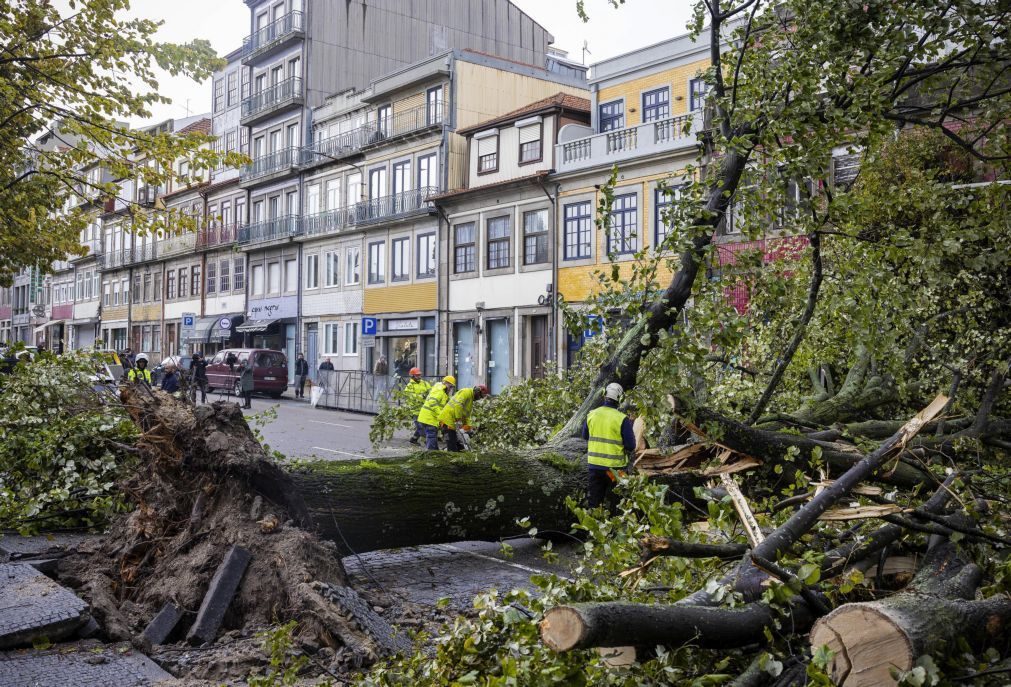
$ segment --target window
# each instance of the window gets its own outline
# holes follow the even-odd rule
[[[709,86],[700,78],[690,79],[689,86],[689,105],[691,112],[702,109]]]
[[[482,138],[477,140],[478,154],[478,173],[483,174],[495,172],[498,168],[498,134]]]
[[[354,322],[345,323],[344,330],[345,334],[344,343],[344,355],[357,355],[358,349],[358,323]]]
[[[592,218],[590,200],[564,206],[564,259],[569,260],[587,258],[591,257]]]
[[[368,250],[368,283],[371,284],[385,283],[385,242],[369,243]]]
[[[261,264],[257,265],[253,265],[251,272],[251,289],[253,294],[260,295],[264,294],[264,266]]]
[[[624,128],[624,120],[623,101],[619,100],[599,105],[598,109],[599,129],[601,133]]]
[[[309,215],[317,214],[320,210],[320,184],[314,184],[307,187],[306,198],[306,213]]]
[[[487,220],[487,260],[486,264],[488,269],[501,269],[510,267],[510,217],[498,217]]]
[[[189,295],[189,272],[187,268],[181,268],[178,272],[178,294],[179,298],[187,298]]]
[[[285,195],[285,214],[290,217],[298,215],[298,190],[287,191]]]
[[[429,126],[442,123],[444,115],[444,110],[443,85],[427,89],[426,96],[426,122]]]
[[[200,267],[195,265],[191,268],[190,291],[192,297],[197,298],[200,296],[201,275]]]
[[[410,276],[410,258],[409,252],[410,237],[396,238],[392,242],[392,254],[391,281],[396,282],[409,280]]]
[[[341,341],[340,334],[340,325],[335,323],[324,324],[324,334],[323,339],[324,353],[330,355],[339,354]]]
[[[109,282],[103,282],[103,306],[107,307],[111,305],[111,288]]]
[[[521,127],[519,131],[519,164],[526,164],[542,160],[542,125],[540,123]]]
[[[230,266],[230,258],[225,258],[220,261],[219,272],[220,285],[219,290],[222,294],[231,291]]]
[[[227,106],[231,107],[237,104],[238,101],[237,96],[237,82],[238,73],[234,71],[227,74]]]
[[[360,283],[360,249],[357,247],[351,247],[347,249],[346,258],[345,281],[345,285],[355,285]]]
[[[393,186],[392,192],[395,194],[400,194],[410,190],[411,182],[411,160],[399,161],[393,165],[393,172],[392,176]]]
[[[325,277],[324,286],[331,287],[339,286],[339,252],[335,251],[327,251],[324,259],[325,267]]]
[[[206,279],[206,294],[209,295],[216,293],[217,287],[216,268],[216,264],[214,261],[208,260],[207,264]]]
[[[296,293],[298,289],[297,277],[298,279],[298,263],[297,259],[289,259],[284,261],[284,291],[287,293]]]
[[[374,200],[385,196],[387,192],[387,171],[385,167],[374,169],[369,171],[369,199]]]
[[[289,78],[301,76],[301,72],[300,57],[296,56],[288,61],[287,68],[287,75]]]
[[[341,178],[328,180],[326,183],[326,210],[333,210],[340,207],[341,195]]]
[[[162,274],[159,272],[154,273],[153,286],[153,300],[157,302],[162,300]]]
[[[224,109],[224,92],[225,84],[223,79],[216,79],[213,85],[214,97],[213,108],[214,112],[218,112]]]
[[[143,302],[150,302],[152,295],[151,293],[152,289],[152,275],[149,273],[144,274],[143,281]]]
[[[418,157],[418,188],[423,191],[427,189],[434,189],[438,187],[437,174],[437,157],[435,153]]]
[[[112,304],[118,306],[120,303],[120,295],[121,289],[120,282],[117,281],[112,283]]]
[[[668,86],[643,93],[642,98],[642,113],[644,122],[649,122],[663,120],[670,117],[670,94]]]
[[[549,257],[548,252],[548,210],[525,211],[523,215],[524,235],[524,266],[548,262]]]
[[[142,276],[138,273],[134,275],[133,288],[133,303],[140,303],[142,294]]]
[[[417,275],[419,278],[432,277],[436,275],[437,255],[437,245],[436,234],[430,233],[417,236]]]
[[[271,79],[270,80],[271,86],[275,86],[284,80],[284,67],[279,65],[272,68],[270,72]]]
[[[273,294],[280,293],[281,283],[281,266],[279,262],[272,262],[267,265],[267,283],[268,293]]]
[[[455,225],[454,230],[454,272],[458,274],[475,271],[476,246],[475,239],[475,224],[471,222],[465,224]]]
[[[635,193],[615,196],[612,205],[608,235],[608,250],[610,254],[623,255],[635,253],[638,249],[638,228],[637,197]]]
[[[674,187],[658,188],[655,191],[655,249],[660,250],[673,228],[672,220],[670,214],[680,195],[682,189],[679,185]]]
[[[122,295],[121,299],[121,303],[125,305],[129,303],[129,296],[130,282],[128,278],[123,278],[121,281],[121,291]]]
[[[363,199],[362,178],[360,173],[354,173],[347,176],[347,193],[348,205],[352,206],[362,201]]]
[[[306,256],[305,285],[305,289],[314,289],[319,287],[319,254],[310,254]]]
[[[383,136],[388,136],[390,133],[390,127],[392,123],[392,106],[387,104],[378,108],[376,112],[376,121],[378,132]]]

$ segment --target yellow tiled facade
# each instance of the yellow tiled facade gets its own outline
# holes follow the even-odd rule
[[[365,314],[375,314],[434,310],[437,306],[437,282],[433,280],[425,283],[375,288],[369,288],[365,290],[363,310]]]
[[[146,304],[135,304],[132,309],[131,318],[132,322],[145,322],[157,320],[161,320],[162,316],[162,304],[158,302]]]
[[[689,81],[709,67],[709,60],[703,60],[656,73],[631,79],[626,82],[600,89],[597,95],[597,102],[601,104],[624,98],[625,108],[625,127],[641,124],[642,94],[660,87],[669,86],[671,99],[670,106],[672,116],[687,114],[689,105],[688,95]]]

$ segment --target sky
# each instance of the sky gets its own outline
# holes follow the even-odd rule
[[[575,0],[512,0],[516,5],[547,29],[555,38],[555,47],[569,51],[570,58],[581,61],[584,41],[589,45],[588,64],[684,33],[692,8],[693,0],[627,0],[624,6],[616,10],[605,0],[585,0],[590,22],[585,24],[577,17]],[[134,0],[131,13],[137,16],[165,21],[157,37],[166,42],[186,42],[195,38],[208,39],[221,56],[240,46],[249,26],[249,10],[241,0]],[[159,79],[161,93],[172,99],[173,103],[156,107],[150,122],[210,111],[211,89],[209,83],[198,84],[186,78],[172,78],[165,75]]]

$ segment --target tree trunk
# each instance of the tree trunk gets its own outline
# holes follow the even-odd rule
[[[943,650],[948,643],[957,638],[963,638],[978,648],[989,640],[1005,636],[1011,617],[1011,601],[1002,596],[979,601],[972,600],[982,576],[979,567],[961,560],[955,546],[949,543],[934,550],[908,590],[883,600],[843,605],[817,622],[809,635],[812,649],[827,645],[834,653],[830,669],[834,683],[849,687],[866,687],[895,684],[890,672],[893,668],[903,671],[910,670],[919,656]]]

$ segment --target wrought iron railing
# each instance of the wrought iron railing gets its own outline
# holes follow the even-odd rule
[[[169,237],[163,240],[159,249],[159,254],[164,257],[171,256],[193,251],[196,246],[196,235],[194,232],[186,231],[183,233]]]
[[[286,215],[240,227],[238,233],[238,243],[243,244],[256,243],[277,240],[296,236],[301,233],[301,217],[297,215]]]
[[[243,58],[248,58],[268,48],[273,44],[295,33],[304,31],[304,14],[300,11],[292,11],[249,35],[243,41]]]
[[[261,113],[270,111],[275,108],[293,101],[303,96],[301,77],[293,76],[266,87],[261,91],[252,94],[243,100],[241,104],[241,118],[245,119]]]
[[[366,200],[346,207],[332,209],[306,216],[302,220],[301,234],[312,236],[335,233],[355,225],[382,221],[421,212],[427,212],[431,206],[429,199],[440,191],[437,187],[424,187],[417,189]]]
[[[437,126],[441,126],[445,120],[447,112],[445,101],[437,101],[425,105],[394,113],[390,116],[378,117],[376,121],[369,124],[374,130],[374,134],[367,144],[380,144],[386,140],[396,138]]]
[[[242,166],[241,177],[242,181],[251,180],[277,172],[291,169],[300,163],[303,149],[295,147],[289,147],[254,159],[249,164]]]
[[[226,245],[236,242],[238,238],[238,233],[241,226],[239,223],[232,223],[225,225],[215,223],[200,230],[197,235],[196,248],[205,248]]]
[[[142,263],[153,260],[158,256],[158,243],[148,243],[148,244],[137,247],[125,252],[125,264],[135,264]]]

